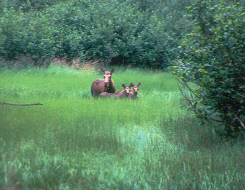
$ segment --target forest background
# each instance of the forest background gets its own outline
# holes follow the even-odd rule
[[[108,0],[104,1],[88,0],[50,1],[46,0],[32,1],[20,1],[13,0],[9,1],[1,1],[1,5],[0,12],[1,16],[0,25],[1,30],[0,53],[1,57],[8,59],[18,59],[19,56],[29,56],[34,60],[36,65],[44,64],[43,60],[53,57],[64,57],[69,60],[79,57],[83,59],[104,60],[107,64],[118,65],[129,65],[141,67],[145,67],[166,69],[179,54],[178,46],[179,46],[183,37],[190,32],[193,25],[185,15],[187,10],[186,7],[191,5],[194,1],[193,0],[161,1],[142,0],[138,1],[130,0]]]

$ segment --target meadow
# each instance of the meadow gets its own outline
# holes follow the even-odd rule
[[[119,189],[145,189],[149,190],[182,189],[220,189],[224,190],[239,189],[245,189],[245,142],[238,140],[225,140],[218,137],[215,130],[218,128],[211,125],[199,125],[199,121],[194,117],[193,113],[181,108],[181,94],[174,76],[166,72],[117,67],[112,76],[117,90],[122,90],[122,83],[127,84],[141,82],[138,100],[120,99],[95,99],[91,96],[90,87],[94,80],[104,76],[97,68],[80,70],[59,66],[51,66],[44,69],[26,69],[18,70],[0,69],[0,102],[10,102],[19,104],[40,102],[44,105],[24,106],[13,106],[5,104],[0,105],[0,189],[55,189],[59,190],[72,189]]]

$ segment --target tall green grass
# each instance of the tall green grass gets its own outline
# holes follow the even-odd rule
[[[31,103],[42,102],[43,106],[20,106],[0,105],[0,142],[1,146],[0,169],[0,188],[10,187],[16,189],[245,189],[245,184],[244,180],[245,156],[244,142],[223,141],[216,136],[213,126],[199,126],[195,118],[189,112],[180,109],[181,94],[176,81],[172,75],[168,73],[148,71],[139,69],[130,69],[116,68],[116,72],[112,76],[117,90],[122,89],[121,85],[141,82],[138,100],[93,99],[90,92],[90,86],[93,80],[104,77],[97,69],[79,71],[63,67],[52,66],[46,69],[33,69],[16,71],[6,70],[0,70],[0,102]]]

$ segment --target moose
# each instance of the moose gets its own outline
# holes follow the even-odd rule
[[[101,66],[100,69],[103,74],[104,72],[104,79],[97,79],[92,83],[91,88],[91,93],[94,98],[97,98],[100,94],[104,92],[111,93],[115,93],[115,88],[113,80],[112,81],[111,76],[112,74],[115,70],[114,66],[111,70],[112,71],[105,71]]]
[[[139,86],[142,84],[139,82],[136,87],[132,82],[131,82],[130,86],[133,87],[133,90],[130,91],[128,97],[130,99],[137,99],[138,98],[138,94]]]
[[[99,97],[105,98],[110,97],[108,98],[114,97],[116,100],[116,98],[123,99],[121,98],[126,98],[128,97],[130,92],[130,88],[133,87],[131,83],[129,86],[130,87],[126,87],[125,83],[124,85],[123,83],[122,86],[124,88],[124,92],[123,90],[119,90],[114,93],[112,93],[104,92],[99,95]]]

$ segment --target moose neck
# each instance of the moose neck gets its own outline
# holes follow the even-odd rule
[[[111,78],[109,81],[109,85],[107,87],[107,92],[111,93],[109,92],[114,93],[113,89],[114,91],[114,86]]]
[[[123,95],[126,97],[130,96],[128,95],[130,94],[125,91],[123,91]]]
[[[137,97],[137,93],[139,93],[134,91],[133,96],[136,97]]]

